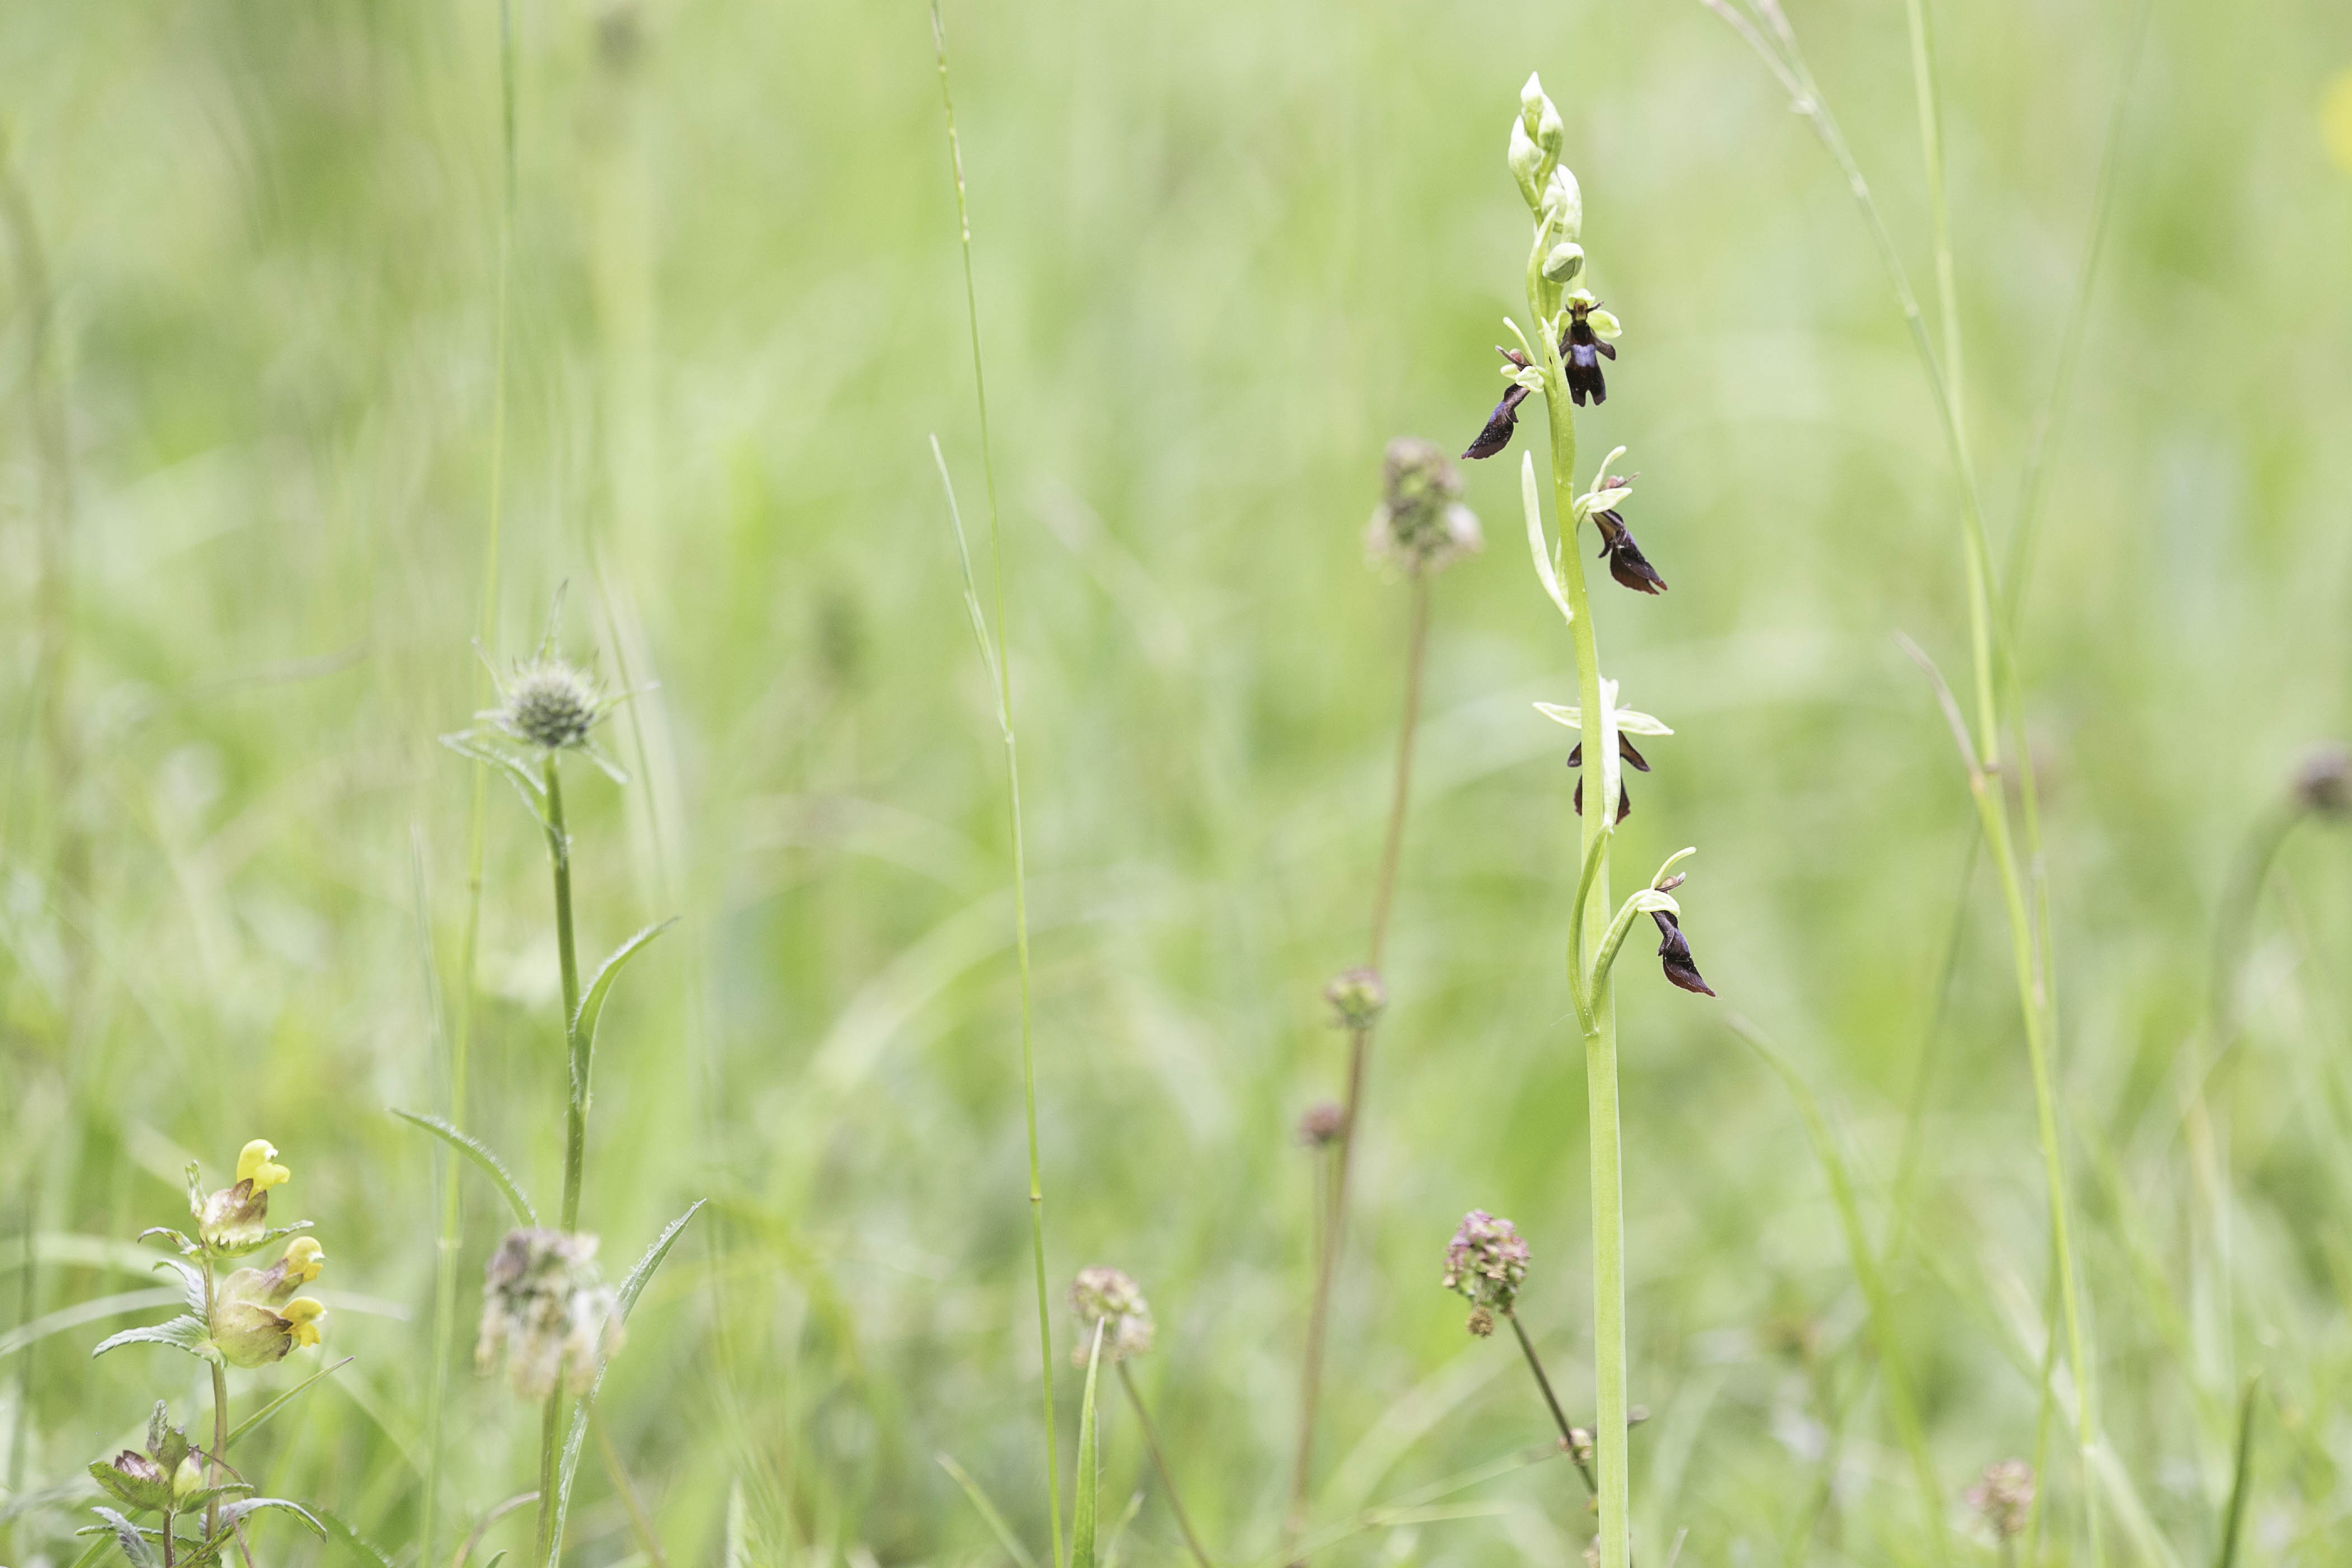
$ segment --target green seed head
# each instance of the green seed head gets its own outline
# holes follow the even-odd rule
[[[605,710],[603,697],[593,678],[559,658],[543,658],[523,668],[508,686],[506,705],[499,715],[499,726],[516,738],[548,752],[583,746]]]

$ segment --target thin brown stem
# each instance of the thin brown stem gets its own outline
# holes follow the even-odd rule
[[[1515,1314],[1506,1313],[1507,1317],[1559,1431],[1563,1447],[1574,1462],[1589,1490],[1597,1495],[1597,1484],[1579,1446],[1573,1427],[1565,1415],[1542,1365],[1530,1338]]]
[[[1366,1090],[1371,1028],[1368,1023],[1350,1031],[1347,1090],[1332,1163],[1302,1366],[1300,1414],[1286,1531],[1294,1536],[1303,1526],[1312,1475],[1313,1448],[1332,1288],[1344,1232],[1351,1157]],[[1384,957],[1409,801],[1431,610],[1429,578],[1424,573],[1412,576],[1402,712],[1393,773],[1391,796],[1372,907],[1368,964],[1377,976]]]
[[[1172,1514],[1188,1548],[1200,1568],[1215,1568],[1213,1563],[1196,1534],[1182,1506],[1174,1478],[1165,1459],[1155,1426],[1134,1382],[1126,1361],[1115,1363],[1119,1378],[1139,1422],[1151,1463],[1162,1485]]]
[[[500,1520],[520,1508],[529,1506],[537,1501],[539,1494],[533,1491],[519,1494],[506,1500],[488,1511],[461,1542],[452,1560],[451,1568],[463,1568],[487,1531]]]

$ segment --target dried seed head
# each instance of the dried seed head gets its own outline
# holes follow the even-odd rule
[[[1297,1137],[1299,1143],[1309,1148],[1321,1148],[1337,1140],[1345,1127],[1345,1114],[1341,1107],[1335,1102],[1325,1100],[1311,1105],[1302,1114],[1297,1129]]]
[[[1380,973],[1369,967],[1354,967],[1334,977],[1325,987],[1324,997],[1333,1009],[1335,1026],[1354,1030],[1369,1029],[1385,1009],[1388,1002]]]
[[[1469,1300],[1474,1307],[1467,1325],[1471,1333],[1482,1337],[1492,1332],[1496,1314],[1510,1315],[1528,1266],[1529,1249],[1508,1219],[1498,1219],[1481,1210],[1469,1211],[1448,1246],[1443,1285]]]
[[[2299,765],[2294,785],[2294,797],[2302,809],[2323,816],[2341,816],[2352,811],[2352,750],[2333,743],[2312,748]]]
[[[1383,472],[1383,498],[1366,530],[1366,553],[1376,563],[1391,565],[1411,576],[1430,574],[1483,548],[1483,536],[1475,514],[1460,502],[1462,480],[1443,450],[1430,441],[1401,437],[1388,444]]]
[[[504,1363],[509,1384],[518,1394],[530,1401],[543,1400],[561,1383],[575,1394],[585,1392],[624,1338],[615,1293],[603,1283],[594,1261],[598,1245],[596,1237],[541,1228],[511,1230],[487,1264],[483,1306],[476,1353],[478,1371],[488,1373]]]
[[[2029,1521],[2035,1495],[2035,1478],[2032,1466],[2024,1460],[2012,1458],[1988,1465],[1980,1480],[1965,1494],[1969,1506],[1984,1519],[1999,1540],[2008,1541],[2021,1533]]]
[[[1155,1327],[1150,1310],[1135,1281],[1121,1270],[1105,1266],[1091,1266],[1078,1271],[1068,1291],[1071,1307],[1087,1334],[1087,1342],[1073,1352],[1073,1363],[1086,1366],[1096,1324],[1102,1323],[1102,1356],[1106,1362],[1119,1362],[1147,1352],[1151,1347]]]

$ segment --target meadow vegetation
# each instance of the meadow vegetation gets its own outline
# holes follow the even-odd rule
[[[2352,1527],[2352,16],[2338,7],[1654,0],[1515,9],[1398,1],[983,7],[616,0],[109,6],[21,0],[0,18],[0,1563],[767,1564],[1451,1563],[2197,1564],[2340,1563]],[[1527,394],[1497,444],[1496,342]]]

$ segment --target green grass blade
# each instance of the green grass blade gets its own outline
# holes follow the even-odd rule
[[[1108,1320],[1097,1320],[1089,1353],[1076,1445],[1078,1472],[1075,1479],[1070,1557],[1071,1568],[1096,1568],[1099,1468],[1097,1413],[1097,1378],[1104,1326]]]
[[[1890,1304],[1867,1232],[1864,1228],[1849,1172],[1823,1111],[1801,1078],[1749,1022],[1737,1014],[1726,1014],[1726,1021],[1779,1076],[1799,1110],[1814,1152],[1831,1188],[1853,1271],[1865,1298],[1890,1415],[1912,1464],[1932,1560],[1939,1564],[1950,1561],[1944,1499],[1895,1331]]]
[[[1019,1568],[1039,1568],[1035,1557],[1013,1531],[1003,1514],[975,1479],[950,1456],[943,1452],[936,1456],[937,1461],[958,1484]]]
[[[2234,1568],[2250,1489],[2254,1427],[2261,1375],[2258,1372],[2247,1377],[2241,1398],[2232,1485],[2216,1560],[2217,1568]]]
[[[406,1111],[394,1108],[392,1113],[437,1136],[471,1160],[489,1176],[509,1203],[521,1226],[536,1229],[541,1224],[532,1205],[503,1162],[486,1145],[440,1117]]]
[[[677,916],[642,928],[620,945],[603,962],[583,994],[577,1013],[571,1021],[572,1034],[576,1037],[584,1037],[593,1047],[603,1005],[621,969],[652,941],[678,922]]]
[[[356,1358],[348,1356],[342,1360],[320,1370],[249,1415],[228,1433],[224,1447],[233,1446],[236,1440],[257,1427],[322,1379],[348,1365]]]

